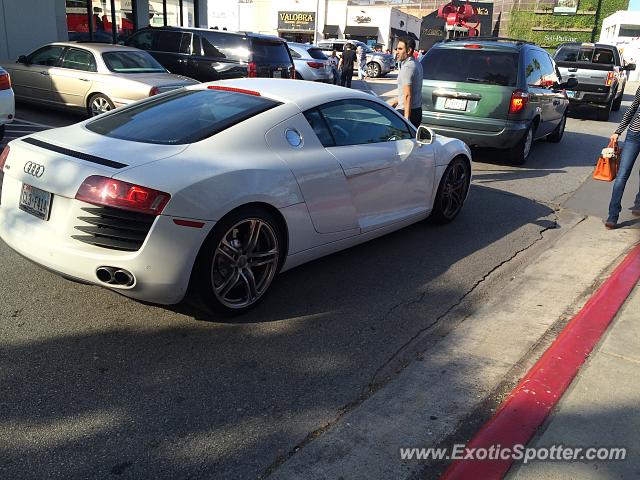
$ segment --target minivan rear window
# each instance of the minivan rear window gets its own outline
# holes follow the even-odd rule
[[[613,50],[609,48],[595,48],[592,46],[565,45],[559,48],[554,56],[555,62],[578,62],[602,64],[612,65],[615,63],[615,59]]]
[[[253,62],[260,63],[282,63],[291,64],[291,60],[289,54],[288,49],[283,42],[271,42],[253,39],[252,44]]]
[[[513,52],[489,50],[484,48],[476,49],[465,49],[433,48],[421,59],[424,75],[424,80],[432,80],[488,84],[512,87],[516,85],[518,69],[518,53]]]
[[[114,111],[85,125],[88,130],[112,138],[144,143],[173,145],[194,143],[209,137],[260,113],[281,104],[263,97],[235,92],[211,90],[183,90],[170,92]]]

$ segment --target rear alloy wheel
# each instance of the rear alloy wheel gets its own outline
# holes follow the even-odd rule
[[[554,143],[559,143],[562,139],[566,126],[567,114],[565,113],[562,118],[560,122],[553,132],[547,136],[547,141]]]
[[[88,109],[88,114],[92,117],[106,112],[114,109],[115,107],[114,103],[105,95],[101,94],[97,94],[92,96],[89,102]]]
[[[381,70],[380,66],[376,63],[372,62],[367,65],[367,76],[368,76],[372,78],[377,78],[381,76]]]
[[[283,259],[283,243],[277,220],[268,211],[255,211],[239,210],[217,225],[201,251],[195,272],[198,292],[199,302],[212,310],[229,316],[241,314],[254,307],[264,296],[280,267]]]
[[[469,187],[470,181],[470,168],[466,159],[462,157],[456,157],[450,163],[444,173],[439,186],[432,212],[429,217],[430,221],[440,224],[447,224],[454,220],[461,210],[465,201]]]
[[[531,150],[533,144],[534,138],[534,129],[531,125],[526,131],[521,140],[512,148],[508,152],[508,157],[510,162],[514,165],[522,165],[526,162]]]

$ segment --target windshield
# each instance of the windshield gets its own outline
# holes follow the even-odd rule
[[[466,49],[432,48],[421,60],[424,73],[423,80],[432,80],[474,83],[480,83],[512,87],[516,85],[518,68],[518,54],[514,52],[477,49]]]
[[[614,54],[611,48],[597,48],[593,46],[588,46],[568,45],[559,48],[554,56],[555,62],[578,62],[602,64],[613,65],[615,62]]]
[[[103,53],[102,57],[108,69],[113,72],[118,73],[165,73],[168,71],[148,53],[140,51],[121,51],[119,52],[111,52]]]
[[[208,90],[178,90],[149,99],[115,111],[88,123],[85,127],[93,132],[109,137],[137,142],[170,145],[195,143],[278,105],[278,102],[258,96],[240,93],[207,89]]]

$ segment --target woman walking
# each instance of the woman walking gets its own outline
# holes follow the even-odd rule
[[[628,126],[628,131],[625,140],[621,156],[618,173],[614,182],[612,196],[609,207],[608,216],[604,226],[608,229],[612,229],[616,228],[619,215],[622,209],[621,202],[625,187],[632,170],[637,157],[640,152],[640,117],[638,114],[638,109],[640,105],[640,86],[636,91],[633,103],[625,113],[621,122],[617,129],[611,136],[612,142],[617,142],[619,137]],[[634,204],[631,210],[632,214],[636,216],[640,216],[640,190],[635,198]]]

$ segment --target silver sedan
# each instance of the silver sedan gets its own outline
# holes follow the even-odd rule
[[[11,76],[16,99],[56,107],[80,108],[86,110],[89,115],[93,116],[147,97],[198,82],[190,78],[170,73],[148,53],[132,47],[95,43],[56,42],[42,47],[26,56],[20,56],[17,62],[2,64]]]

